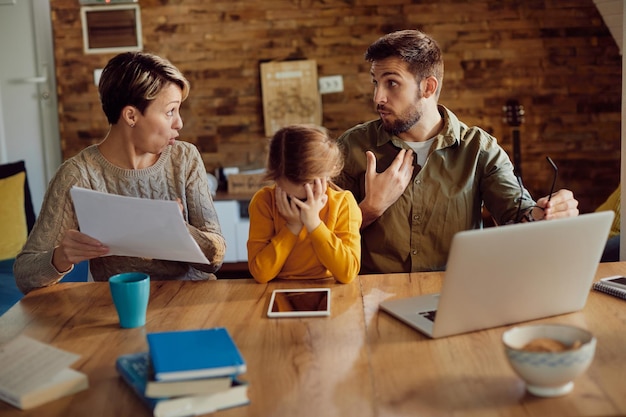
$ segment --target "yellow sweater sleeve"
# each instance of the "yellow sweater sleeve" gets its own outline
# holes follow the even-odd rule
[[[337,281],[344,283],[349,283],[358,275],[360,268],[361,246],[359,229],[362,221],[361,211],[352,194],[348,192],[334,194],[337,204],[336,220],[333,231],[323,222],[314,230],[309,235],[312,241],[314,250],[320,262],[327,268]]]

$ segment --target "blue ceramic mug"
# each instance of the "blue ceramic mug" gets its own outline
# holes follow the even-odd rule
[[[112,299],[117,311],[121,328],[133,328],[145,325],[147,309],[150,291],[150,275],[140,272],[128,272],[118,274],[109,278],[109,283]]]

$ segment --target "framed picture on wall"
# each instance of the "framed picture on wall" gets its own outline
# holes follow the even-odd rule
[[[138,4],[126,4],[124,5],[81,6],[81,17],[84,52],[88,54],[101,53],[115,53],[131,51],[139,51],[143,50],[140,9]]]
[[[260,64],[261,81],[265,132],[266,137],[270,137],[279,129],[290,124],[303,123],[320,125],[322,121],[322,105],[318,87],[317,65],[315,60],[297,60],[293,61],[267,62]]]

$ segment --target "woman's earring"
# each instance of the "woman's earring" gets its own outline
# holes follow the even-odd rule
[[[135,123],[131,123],[129,126],[132,128],[136,127],[135,126]]]

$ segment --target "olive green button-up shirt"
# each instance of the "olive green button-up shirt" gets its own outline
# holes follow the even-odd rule
[[[521,191],[509,157],[498,144],[496,139],[478,127],[469,127],[461,122],[452,112],[440,105],[439,110],[445,123],[440,133],[436,136],[424,166],[415,165],[412,179],[400,198],[392,205],[374,222],[362,230],[362,262],[361,273],[387,273],[441,270],[445,267],[453,235],[460,231],[482,227],[482,207],[483,203],[499,224],[505,224],[516,220]],[[365,198],[366,150],[372,151],[376,156],[378,173],[386,170],[401,149],[410,149],[403,140],[386,132],[380,120],[375,120],[354,127],[343,134],[339,139],[346,155],[343,173],[337,181],[338,185],[352,192],[359,203]],[[521,210],[531,208],[535,203],[525,189]]]

